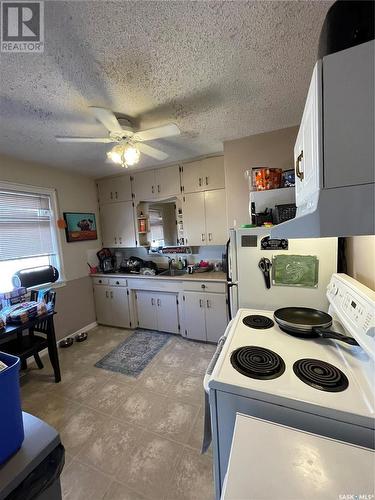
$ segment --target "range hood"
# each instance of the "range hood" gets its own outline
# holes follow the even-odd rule
[[[315,66],[294,151],[296,180],[296,198],[297,212],[295,218],[272,228],[271,236],[277,238],[297,238],[366,235],[375,234],[375,202],[374,115],[374,69],[375,51],[374,40],[326,56],[317,62]]]

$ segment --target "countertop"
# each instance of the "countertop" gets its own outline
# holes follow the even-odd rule
[[[321,500],[345,498],[373,498],[374,492],[373,472],[374,464],[374,451],[369,449],[342,442],[241,414],[237,414],[236,422],[226,480],[223,485],[222,500],[248,499],[267,500],[278,498],[308,500],[312,499]]]
[[[208,272],[188,274],[173,276],[169,276],[157,275],[153,276],[128,273],[122,273],[118,272],[114,273],[100,273],[90,274],[91,277],[110,277],[115,278],[122,277],[130,279],[142,279],[163,280],[167,280],[188,281],[192,280],[203,281],[226,282],[226,274],[221,271],[208,271]]]

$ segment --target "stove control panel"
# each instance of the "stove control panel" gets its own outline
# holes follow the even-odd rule
[[[375,293],[355,280],[343,274],[334,274],[327,288],[327,297],[339,320],[343,326],[362,346],[367,352],[375,357]]]

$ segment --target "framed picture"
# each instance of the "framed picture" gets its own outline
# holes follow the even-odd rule
[[[97,240],[97,231],[95,213],[89,213],[63,212],[63,216],[66,223],[66,227],[65,229],[67,242],[72,242],[92,240]]]

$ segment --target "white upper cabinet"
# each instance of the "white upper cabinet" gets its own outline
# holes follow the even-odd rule
[[[188,193],[217,189],[221,189],[225,187],[224,172],[224,156],[218,156],[183,164],[183,174],[182,178],[183,192]]]
[[[130,201],[128,202],[121,202],[110,204],[103,204],[100,209],[102,229],[103,246],[112,248],[117,247],[136,247],[136,245],[134,211],[133,203]]]
[[[192,246],[217,245],[224,245],[227,240],[226,201],[225,194],[225,189],[194,193],[188,193],[184,194],[183,213],[184,235],[186,244]]]
[[[203,173],[204,174],[202,179],[204,188],[206,190],[223,189],[225,186],[224,161],[224,156],[220,156],[214,157],[207,158],[201,161],[202,165]]]
[[[227,232],[226,209],[226,198],[224,189],[219,189],[217,190],[207,191],[204,193],[205,205],[206,235],[206,245],[224,245],[228,238]]]
[[[99,197],[100,204],[117,202],[122,201],[132,201],[132,193],[130,175],[122,175],[122,176],[106,179],[98,181],[98,185]]]
[[[374,194],[375,182],[374,155],[375,117],[374,100],[374,79],[375,41],[367,42],[327,55],[315,65],[295,146],[294,153],[296,180],[296,217],[271,228],[271,238],[343,237],[375,234],[375,201]]]
[[[133,192],[135,197],[137,201],[147,201],[156,198],[155,189],[155,170],[145,170],[147,171],[138,172],[132,175],[133,183]]]
[[[200,246],[206,244],[206,225],[205,216],[204,193],[200,192],[201,193],[188,193],[184,195],[183,212],[183,220],[185,243],[191,246]]]
[[[321,130],[319,124],[321,113],[321,62],[319,61],[315,66],[312,77],[298,134],[295,145],[294,151],[294,155],[296,174],[296,206],[304,209],[313,195],[318,192],[321,184],[321,156]]]
[[[180,194],[180,170],[178,165],[154,170],[148,170],[136,173],[133,176],[133,191],[137,201],[147,201],[157,199],[166,199]]]
[[[178,165],[155,170],[156,194],[157,198],[167,198],[179,195],[181,191],[180,186],[180,169]]]

